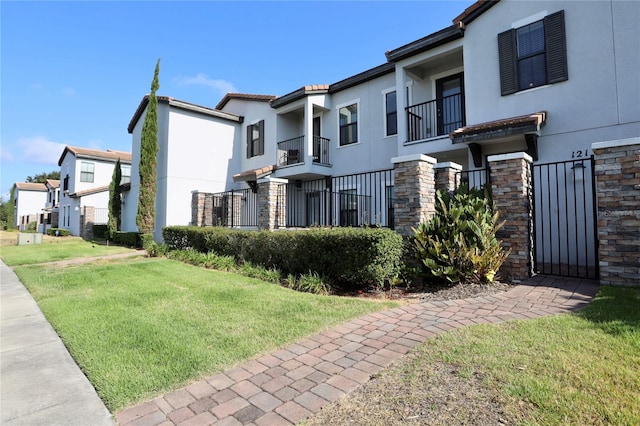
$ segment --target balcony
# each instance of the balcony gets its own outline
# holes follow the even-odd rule
[[[407,142],[417,141],[447,135],[451,132],[465,125],[465,115],[464,98],[463,94],[456,94],[410,106],[406,108],[407,126]]]
[[[305,135],[282,141],[277,143],[277,149],[278,166],[285,166],[301,164],[305,163]],[[330,165],[329,160],[329,146],[330,140],[319,136],[313,136],[313,163],[325,165]]]

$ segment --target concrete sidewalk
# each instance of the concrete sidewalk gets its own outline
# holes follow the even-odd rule
[[[12,270],[0,261],[0,361],[1,365],[0,382],[0,425],[79,425],[114,426],[114,421],[93,387],[72,358],[59,337],[45,318],[36,303]]]

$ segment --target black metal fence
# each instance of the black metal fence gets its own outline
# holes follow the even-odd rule
[[[393,170],[378,171],[334,177],[308,181],[295,181],[287,184],[286,199],[286,227],[333,226],[359,226],[374,225],[393,228],[394,218],[393,203]]]
[[[406,107],[407,117],[408,141],[414,141],[448,134],[458,128],[464,126],[464,99],[462,93],[453,95]]]
[[[546,274],[587,278],[598,278],[597,232],[596,225],[597,215],[595,203],[595,183],[593,171],[593,159],[584,159],[533,165],[534,243],[534,268],[536,272]]]
[[[210,199],[211,207],[211,224],[205,222],[205,225],[214,226],[239,227],[254,227],[258,226],[257,202],[257,195],[250,188],[239,190],[234,190],[212,194]]]
[[[469,187],[467,188],[483,189],[486,184],[490,184],[490,171],[487,167],[487,169],[483,169],[462,171],[456,173],[456,180],[457,186],[465,185]]]

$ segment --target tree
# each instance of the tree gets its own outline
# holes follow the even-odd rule
[[[15,185],[13,185],[10,192],[10,196],[8,201],[3,200],[5,199],[0,199],[0,222],[4,229],[15,229]]]
[[[45,183],[49,179],[56,180],[60,180],[60,171],[50,171],[52,172],[45,173],[45,172],[37,174],[33,176],[28,176],[26,180],[27,183]]]
[[[151,86],[151,92],[148,98],[148,102],[146,114],[143,124],[141,139],[139,170],[140,183],[139,192],[138,207],[136,221],[139,231],[143,234],[152,234],[154,229],[155,221],[156,173],[156,169],[158,146],[158,117],[156,92],[159,87],[159,73],[160,59],[158,59],[155,69],[154,76]]]
[[[121,185],[122,173],[120,159],[118,159],[115,165],[109,190],[108,219],[108,229],[109,237],[120,229],[121,221]]]

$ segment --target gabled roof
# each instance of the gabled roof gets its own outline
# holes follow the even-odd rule
[[[92,188],[87,190],[79,191],[69,195],[69,197],[74,198],[79,198],[86,195],[89,195],[106,191],[109,191],[109,186],[102,186],[100,187]]]
[[[325,84],[319,85],[308,85],[301,88],[297,90],[277,98],[270,101],[271,108],[278,108],[285,105],[303,98],[309,95],[318,94],[323,94],[328,92],[330,86]]]
[[[47,192],[48,190],[45,184],[43,183],[20,182],[15,182],[15,186],[18,190],[25,191]]]
[[[124,163],[131,164],[131,153],[122,151],[110,150],[105,151],[78,147],[66,146],[57,164],[61,166],[64,158],[67,153],[73,154],[77,159],[82,158],[99,160],[116,162],[119,158]]]
[[[157,96],[158,103],[162,103],[167,104],[173,107],[198,113],[223,119],[239,123],[243,122],[243,118],[237,115],[211,108],[176,99],[171,97],[163,96]],[[137,123],[148,105],[149,95],[145,95],[136,110],[128,126],[128,133],[132,133]]]
[[[247,94],[240,93],[227,93],[217,105],[216,104],[215,110],[221,110],[230,100],[235,99],[252,101],[256,101],[269,102],[277,98],[276,96],[272,95]]]
[[[461,23],[463,28],[493,6],[498,3],[499,0],[477,0],[477,1],[465,9],[464,12],[459,15],[453,19],[454,26]]]
[[[60,184],[60,180],[47,179],[46,183],[47,187],[51,189],[55,189],[59,188]]]

